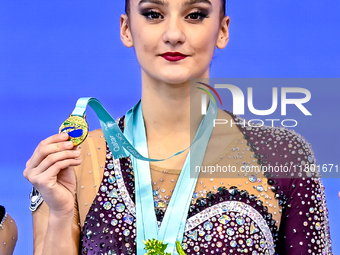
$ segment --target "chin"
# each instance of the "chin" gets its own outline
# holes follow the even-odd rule
[[[185,83],[189,81],[190,83],[190,79],[203,77],[202,76],[202,73],[194,72],[196,73],[181,72],[177,70],[171,70],[171,72],[160,74],[159,78],[163,81],[170,84],[180,84]],[[198,75],[199,74],[201,75]]]
[[[176,85],[177,84],[181,84],[185,83],[189,81],[190,83],[190,77],[186,76],[175,76],[177,77],[171,76],[173,77],[162,77],[162,81],[167,83],[170,84]]]

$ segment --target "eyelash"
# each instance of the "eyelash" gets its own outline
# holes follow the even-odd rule
[[[193,12],[187,15],[189,16],[195,14],[193,15],[197,15],[200,17],[196,19],[190,19],[193,21],[200,21],[204,20],[204,19],[209,17],[205,12],[201,11],[197,11]],[[146,11],[142,11],[141,14],[141,15],[145,16],[146,19],[151,20],[157,20],[157,18],[155,19],[151,19],[153,18],[147,17],[153,14],[160,15],[161,17],[161,14],[159,12],[147,10]]]

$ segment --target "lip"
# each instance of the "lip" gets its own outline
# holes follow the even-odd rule
[[[187,57],[187,55],[185,55],[179,52],[167,52],[160,55],[165,59],[169,61],[178,61],[183,59]]]

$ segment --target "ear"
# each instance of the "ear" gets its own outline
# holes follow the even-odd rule
[[[219,49],[221,49],[225,48],[228,43],[229,39],[229,24],[230,20],[229,16],[225,16],[221,22],[221,25],[219,34],[216,45]]]
[[[133,46],[133,42],[130,27],[129,20],[126,14],[122,14],[120,20],[120,34],[121,40],[126,47],[131,47]]]

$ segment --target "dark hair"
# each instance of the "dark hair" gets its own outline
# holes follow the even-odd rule
[[[222,4],[221,8],[220,17],[221,17],[220,19],[222,20],[226,13],[226,0],[221,0],[221,4]],[[130,0],[125,0],[125,12],[129,18],[130,15]]]

